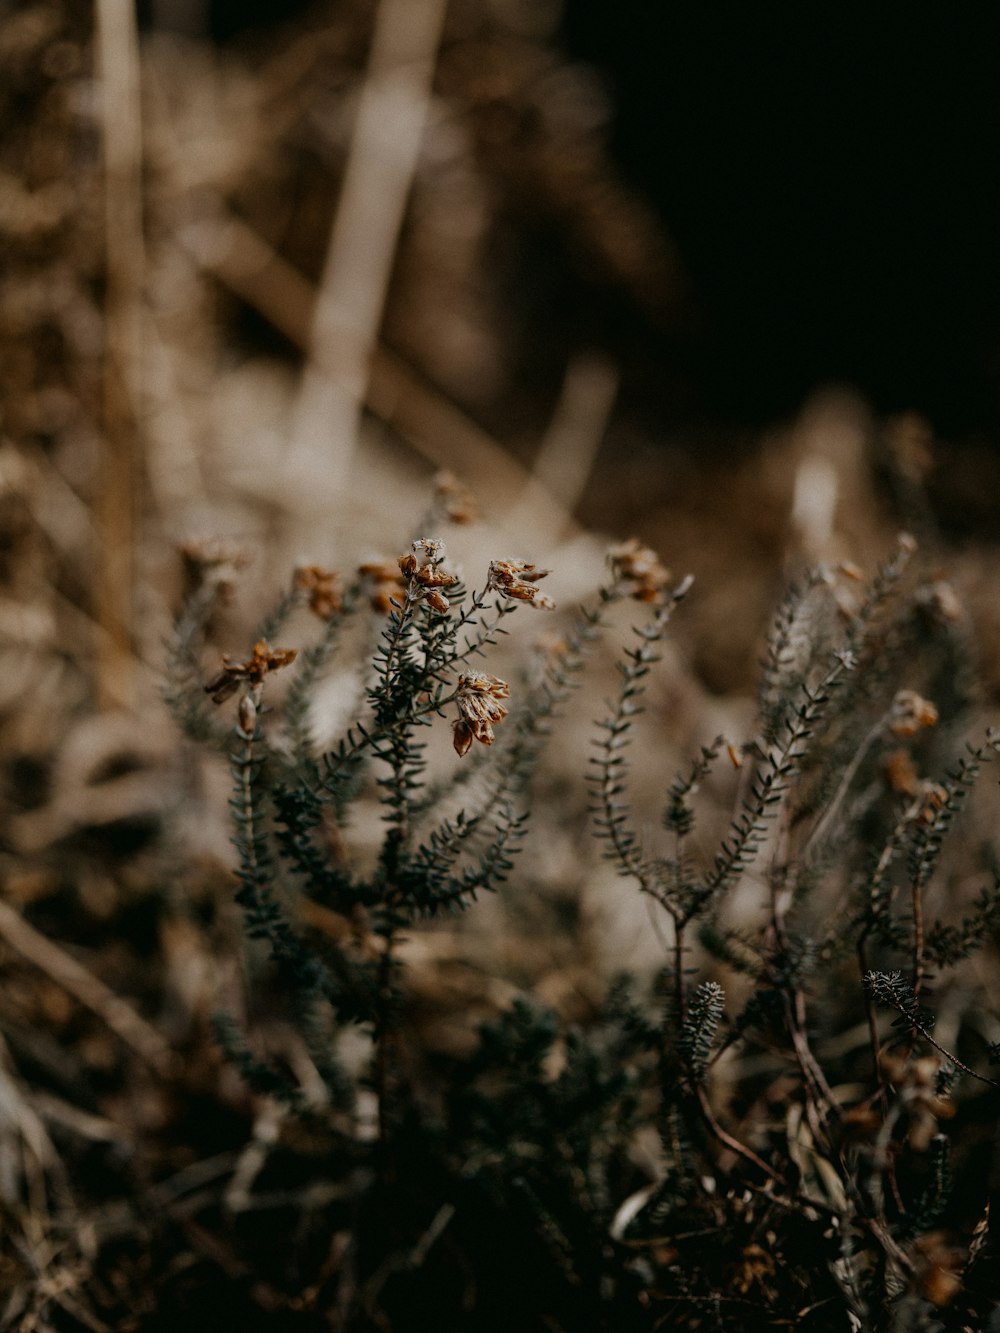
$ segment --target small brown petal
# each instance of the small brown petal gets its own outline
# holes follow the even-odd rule
[[[415,556],[419,556],[422,564],[431,563],[444,558],[445,552],[445,544],[440,540],[428,538],[419,538],[411,544],[411,549]]]
[[[445,596],[436,590],[432,589],[427,592],[424,600],[435,610],[442,614],[448,613],[450,609],[450,604]]]
[[[214,677],[204,687],[205,692],[211,696],[212,702],[218,705],[223,703],[236,692],[245,676],[245,672],[235,670],[228,666],[224,666],[223,670]]]
[[[925,827],[932,825],[937,814],[944,806],[947,800],[947,790],[939,784],[928,781],[922,785],[922,793],[923,803],[917,818],[919,824]]]
[[[918,770],[909,752],[904,749],[897,749],[888,755],[883,764],[883,770],[887,783],[892,791],[915,796],[920,790],[920,782]]]
[[[454,748],[459,757],[464,757],[472,746],[474,735],[473,728],[465,719],[459,718],[453,724],[453,742]]]
[[[432,565],[427,565],[420,568],[415,575],[415,581],[422,586],[431,588],[452,586],[458,582],[457,576]]]
[[[297,649],[273,649],[267,640],[261,639],[254,646],[251,662],[247,664],[248,674],[257,681],[269,672],[284,667],[294,661],[297,655]]]
[[[554,603],[533,585],[550,573],[548,569],[538,569],[533,563],[517,560],[495,560],[490,563],[486,587],[487,591],[496,591],[509,598],[524,601],[540,608],[553,609]]]

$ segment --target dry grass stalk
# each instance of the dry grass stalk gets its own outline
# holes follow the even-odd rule
[[[540,511],[544,511],[543,526],[568,538],[580,531],[563,496],[563,481],[574,496],[587,476],[610,409],[617,378],[606,364],[587,359],[567,372],[566,414],[558,410],[553,429],[561,439],[570,421],[578,428],[584,402],[595,412],[587,424],[588,437],[564,466],[572,468],[572,476],[552,473],[545,478],[531,472],[476,423],[383,344],[371,350],[364,406],[434,464],[461,474],[488,478],[493,505],[516,505],[516,515],[526,514],[522,527],[537,531]],[[204,217],[180,234],[182,244],[195,260],[303,350],[308,347],[316,295],[308,281],[245,222],[222,208],[214,218]],[[510,516],[503,521],[506,533],[515,530]],[[554,450],[544,447],[546,457],[551,459]]]
[[[617,368],[605,357],[583,354],[574,358],[567,367],[560,397],[536,458],[532,477],[513,511],[504,518],[504,526],[514,531],[550,528],[556,536],[568,536],[567,522],[584,494],[617,397],[619,378]],[[553,498],[557,495],[562,514],[553,512]]]
[[[297,411],[296,446],[305,452],[305,465],[311,467],[315,452],[311,442],[316,435],[323,454],[332,461],[331,476],[343,479],[354,449],[369,376],[369,362],[377,339],[399,235],[423,137],[446,0],[382,0],[378,7],[367,74],[361,94],[349,158],[314,311],[310,343],[311,360],[305,371]]]
[[[41,970],[82,1004],[98,1015],[116,1035],[150,1067],[163,1077],[169,1077],[175,1070],[174,1053],[159,1032],[143,1020],[132,1007],[66,952],[33,928],[10,906],[0,902],[0,935],[6,944]]]
[[[106,343],[104,357],[104,444],[95,509],[99,560],[96,617],[106,632],[96,644],[99,701],[105,707],[133,702],[132,654],[134,511],[136,492],[144,256],[142,223],[140,69],[136,12],[126,0],[97,0],[96,27],[104,168],[106,271]]]

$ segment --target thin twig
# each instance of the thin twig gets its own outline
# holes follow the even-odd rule
[[[8,904],[0,902],[0,937],[17,952],[45,973],[61,987],[102,1019],[110,1029],[161,1077],[168,1078],[176,1071],[176,1055],[159,1032],[142,1019],[130,1005],[61,948],[32,927]]]
[[[99,79],[104,170],[106,301],[106,346],[104,362],[105,439],[99,487],[94,506],[98,539],[97,619],[106,633],[97,641],[99,699],[106,707],[132,695],[133,542],[142,316],[144,253],[142,224],[140,68],[136,8],[129,0],[97,0],[95,30]]]
[[[342,481],[353,455],[369,378],[369,362],[378,337],[387,290],[429,111],[434,71],[447,0],[379,0],[372,45],[312,323],[310,355],[300,392],[293,450],[302,450],[303,465],[311,466],[315,451],[311,437],[320,433],[319,450],[330,462],[330,475]]]

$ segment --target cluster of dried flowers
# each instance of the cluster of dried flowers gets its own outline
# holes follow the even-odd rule
[[[658,600],[671,580],[671,573],[660,561],[655,551],[644,545],[635,537],[609,548],[608,561],[626,596],[643,603],[651,603]]]
[[[399,607],[406,599],[412,604],[424,602],[443,615],[450,610],[450,602],[442,590],[455,585],[459,578],[441,568],[445,554],[444,543],[438,540],[422,538],[412,543],[411,550],[396,561],[371,562],[360,565],[358,573],[373,585],[369,600],[374,610],[386,615],[393,606]]]
[[[399,560],[363,563],[357,572],[371,583],[370,602],[379,613],[423,603],[442,615],[448,613],[451,604],[445,591],[458,583],[458,577],[444,569],[445,547],[441,540],[420,537]],[[468,753],[474,741],[488,746],[494,744],[494,728],[508,714],[509,684],[494,675],[473,671],[459,676],[454,698],[459,714],[453,725],[453,744],[459,757]],[[247,662],[234,662],[224,656],[222,670],[205,688],[216,704],[223,703],[245,683],[240,719],[242,730],[251,733],[264,675],[293,661],[295,650],[273,649],[262,639]],[[648,603],[659,599],[671,576],[654,551],[634,538],[610,548],[607,559],[626,596]],[[496,559],[490,562],[485,590],[542,609],[554,609],[554,602],[538,588],[538,583],[551,572],[523,559]],[[309,608],[322,619],[329,619],[343,608],[343,590],[338,573],[311,564],[295,570],[293,587],[308,594]],[[899,696],[895,729],[905,726],[912,715],[918,725],[931,725],[933,706],[921,700],[908,701]],[[447,497],[458,489],[449,478],[440,488]]]
[[[550,570],[538,569],[533,563],[507,559],[490,562],[486,591],[495,591],[506,597],[527,602],[537,609],[554,609],[554,602],[535,586],[537,582],[547,576]]]
[[[288,665],[296,659],[296,649],[275,649],[263,638],[254,645],[251,657],[246,662],[235,662],[223,654],[221,671],[203,687],[216,705],[221,704],[242,688],[244,692],[240,698],[238,715],[240,728],[246,738],[252,736],[255,728],[257,711],[261,700],[264,679],[271,672]]]
[[[459,676],[455,700],[459,715],[453,724],[453,742],[456,753],[462,758],[469,750],[475,740],[489,747],[494,741],[493,725],[502,721],[509,710],[502,701],[510,697],[509,684],[496,676],[481,672],[471,672]]]
[[[452,608],[446,590],[458,584],[458,577],[444,569],[445,547],[441,540],[420,537],[397,561],[375,561],[359,565],[358,574],[370,584],[369,599],[373,608],[382,614],[423,603],[442,616]],[[509,684],[485,672],[469,672],[459,676],[454,697],[459,716],[453,723],[453,744],[459,757],[468,753],[474,740],[492,746],[495,726],[508,714]],[[273,649],[262,639],[247,662],[234,662],[224,656],[222,670],[205,688],[215,703],[222,703],[246,683],[240,707],[241,729],[251,734],[265,674],[293,661],[295,650]],[[610,548],[607,558],[624,594],[644,603],[657,601],[672,576],[653,550],[634,538]],[[490,562],[485,590],[542,609],[554,609],[554,602],[537,586],[551,571],[520,559],[497,559]],[[293,588],[307,594],[310,611],[326,621],[341,611],[345,600],[339,574],[317,565],[304,565],[295,570]],[[438,486],[441,498],[460,500],[464,494],[452,477],[444,477]],[[898,726],[910,715],[900,701]],[[920,725],[928,725],[927,706],[919,713]],[[227,551],[225,563],[230,566],[233,560]]]
[[[329,620],[343,609],[343,590],[339,575],[335,572],[315,565],[297,567],[294,574],[293,585],[295,590],[308,593],[308,607],[319,619]]]

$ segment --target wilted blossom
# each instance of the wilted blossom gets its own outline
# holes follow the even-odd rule
[[[923,728],[935,725],[938,720],[938,712],[936,706],[912,690],[901,690],[896,695],[891,706],[889,729],[896,736],[902,738],[913,736]]]
[[[494,744],[493,725],[501,722],[509,710],[502,701],[510,697],[509,687],[506,682],[488,673],[470,672],[458,677],[456,699],[459,715],[453,725],[455,750],[460,757],[468,753],[474,739],[487,746]]]
[[[321,619],[329,620],[343,608],[343,594],[340,579],[337,573],[315,565],[298,567],[294,572],[293,586],[296,590],[308,592],[309,596],[308,604],[311,611]]]
[[[539,609],[554,609],[554,602],[533,585],[538,581],[547,576],[550,570],[538,569],[533,563],[517,560],[495,560],[490,563],[486,587],[486,591],[496,591],[509,598],[525,601]]]
[[[671,578],[671,572],[662,565],[656,553],[651,548],[642,545],[638,539],[632,538],[609,548],[608,559],[615,577],[620,583],[625,595],[644,603],[656,601]]]
[[[220,704],[232,696],[244,683],[252,688],[260,686],[268,673],[290,664],[297,657],[297,649],[274,649],[266,640],[262,639],[255,644],[251,658],[244,662],[234,662],[225,654],[222,659],[222,669],[204,688],[215,704]]]
[[[374,610],[387,613],[393,604],[400,605],[405,597],[412,603],[425,602],[441,614],[450,610],[449,600],[440,590],[456,584],[459,579],[441,568],[445,553],[444,542],[422,537],[413,543],[410,550],[396,561],[373,562],[360,565],[358,573],[375,584],[370,598]]]
[[[450,608],[449,600],[440,590],[458,583],[458,577],[440,568],[445,556],[444,542],[423,537],[413,543],[410,552],[400,557],[398,563],[406,594],[411,602],[424,601],[440,613],[447,613]]]

